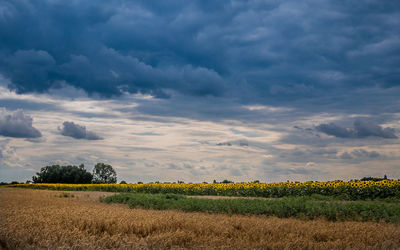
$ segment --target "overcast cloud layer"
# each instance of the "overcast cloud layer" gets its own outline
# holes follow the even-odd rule
[[[12,81],[11,85],[20,92],[45,91],[63,81],[89,92],[109,96],[123,91],[148,93],[162,97],[167,96],[168,90],[195,96],[213,95],[217,96],[230,94],[246,101],[290,96],[294,98],[326,95],[331,92],[350,91],[360,87],[375,86],[388,88],[400,85],[399,68],[400,40],[398,27],[400,3],[393,1],[370,1],[366,2],[350,1],[339,3],[335,1],[221,1],[216,2],[170,0],[163,3],[151,3],[144,1],[39,1],[2,1],[0,25],[1,73]]]
[[[27,178],[42,166],[55,163],[76,164],[92,164],[103,161],[117,166],[123,178],[129,181],[173,180],[200,181],[218,178],[240,180],[264,179],[263,181],[360,178],[364,175],[385,175],[399,178],[400,78],[400,2],[371,0],[367,2],[351,1],[190,1],[172,0],[157,2],[112,0],[106,1],[0,0],[0,170],[6,180]]]

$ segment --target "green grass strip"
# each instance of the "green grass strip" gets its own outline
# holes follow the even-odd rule
[[[347,220],[360,221],[374,221],[378,222],[383,221],[396,223],[400,223],[400,203],[395,203],[375,201],[368,201],[343,202],[331,200],[327,201],[316,197],[287,197],[280,199],[273,199],[269,200],[259,199],[245,199],[241,198],[235,199],[214,199],[190,198],[182,195],[170,194],[141,194],[123,193],[101,198],[101,202],[112,203],[122,203],[127,204],[132,208],[140,208],[161,210],[174,209],[189,212],[201,212],[250,215],[257,215],[276,216],[282,218],[294,217],[304,219],[325,218],[331,221],[343,221]]]

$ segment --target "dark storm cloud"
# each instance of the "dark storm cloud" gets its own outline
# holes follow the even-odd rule
[[[398,138],[395,133],[395,129],[388,127],[384,128],[371,122],[359,120],[354,121],[354,128],[348,128],[342,127],[333,123],[325,124],[321,124],[315,127],[317,130],[326,134],[337,137],[342,138],[364,138],[372,136],[384,138],[389,139],[394,139]]]
[[[77,139],[97,140],[99,140],[104,139],[92,131],[88,131],[85,126],[78,125],[73,122],[64,121],[62,128],[58,128],[60,129],[62,135],[71,137]]]
[[[160,2],[111,0],[107,1],[57,1],[7,0],[0,3],[0,73],[11,80],[11,85],[20,92],[44,91],[62,81],[91,93],[99,93],[106,96],[117,95],[122,91],[147,93],[160,97],[169,97],[170,90],[193,96],[234,96],[250,102],[279,102],[301,98],[314,98],[334,95],[369,86],[390,87],[400,85],[399,61],[400,43],[399,35],[400,3],[396,1],[382,1],[376,0],[363,3],[352,1],[338,3],[334,1],[287,1],[283,2],[269,1],[190,1],[173,0]]]
[[[0,109],[0,135],[8,137],[23,138],[37,138],[42,136],[41,132],[38,129],[34,128],[32,124],[33,120],[30,116],[25,114],[22,110],[17,110],[13,112],[8,112],[4,109]]]

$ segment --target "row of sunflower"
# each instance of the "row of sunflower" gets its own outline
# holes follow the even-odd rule
[[[37,184],[22,184],[8,185],[12,187],[19,187],[37,189],[63,190],[74,191],[97,191],[120,192],[164,193],[172,193],[190,195],[209,195],[232,196],[257,197],[272,197],[295,196],[318,194],[332,196],[340,196],[347,199],[369,199],[395,197],[400,198],[400,180],[383,180],[381,181],[340,181],[318,182],[295,182],[265,183],[252,182],[240,183],[159,183],[133,184],[45,184],[41,183]]]

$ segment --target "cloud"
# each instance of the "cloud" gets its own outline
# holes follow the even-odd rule
[[[357,157],[361,157],[374,158],[380,157],[380,154],[376,151],[369,151],[362,149],[356,149],[351,152],[352,154],[353,155]]]
[[[305,163],[310,162],[325,162],[336,159],[337,151],[335,148],[329,148],[311,147],[308,145],[305,147],[297,147],[292,149],[280,150],[275,149],[276,153],[274,152],[279,158],[280,161],[293,162],[301,162]]]
[[[376,151],[369,151],[362,149],[356,149],[349,152],[344,152],[338,156],[342,159],[348,160],[353,159],[357,159],[355,158],[362,159],[370,159],[377,158],[381,157],[381,154]]]
[[[15,167],[21,167],[25,165],[25,166],[30,164],[28,163],[23,161],[23,157],[22,159],[17,152],[17,147],[10,145],[11,140],[13,139],[6,139],[4,140],[0,140],[0,166]]]
[[[62,135],[71,137],[77,139],[95,140],[99,140],[104,139],[92,131],[88,131],[85,126],[78,125],[73,122],[71,122],[65,121],[62,128],[58,128],[60,129]]]
[[[282,170],[266,175],[271,180],[280,175],[285,179],[302,172],[322,178],[334,178],[342,174],[339,167],[343,165],[343,175],[352,176],[366,167],[356,164],[357,159],[366,159],[372,168],[378,158],[385,169],[393,165],[393,175],[398,176],[398,161],[383,157],[373,158],[374,153],[352,152],[354,148],[372,148],[386,155],[398,142],[396,133],[400,127],[398,121],[400,112],[399,29],[400,2],[372,0],[365,3],[354,0],[337,2],[329,1],[211,1],[197,0],[139,1],[102,0],[94,1],[19,0],[2,2],[0,9],[0,106],[13,110],[22,109],[35,118],[35,124],[46,136],[46,141],[35,143],[11,139],[10,145],[17,147],[21,160],[39,166],[49,159],[79,162],[84,155],[91,162],[104,161],[113,162],[119,166],[128,166],[143,159],[152,159],[151,164],[139,163],[130,172],[133,181],[138,176],[149,176],[148,180],[166,178],[166,171],[160,171],[163,165],[182,169],[182,175],[189,171],[181,162],[189,162],[193,171],[204,173],[198,166],[210,166],[210,178],[222,170],[227,178],[236,173],[218,169],[222,165],[241,171],[243,181],[251,176],[261,178],[264,158]],[[79,121],[91,118],[91,123],[111,128],[100,148],[84,139],[100,139],[95,125],[67,124],[57,133],[83,140],[57,140],[52,131],[64,121]],[[371,117],[377,124],[353,123],[355,117]],[[355,159],[345,167],[340,156]],[[251,171],[242,171],[241,164],[255,167]],[[316,167],[306,167],[306,162],[316,162]],[[175,178],[177,169],[171,172],[170,178]],[[5,94],[4,88],[11,90],[12,94]],[[342,122],[329,123],[340,118]],[[141,146],[132,146],[132,141]],[[193,176],[192,180],[202,180]]]
[[[310,175],[318,173],[322,172],[321,171],[317,169],[313,168],[301,167],[297,167],[299,168],[276,168],[266,171],[268,172],[279,175],[290,175],[295,174],[306,175]]]
[[[229,171],[230,175],[235,177],[240,176],[244,175],[243,174],[241,170],[235,168],[231,168]]]
[[[342,159],[347,159],[345,160],[352,159],[353,159],[353,157],[350,153],[346,152],[345,152],[341,154],[340,157]]]
[[[354,131],[350,129],[342,127],[339,126],[333,123],[328,123],[330,124],[321,124],[316,127],[317,130],[324,133],[337,137],[343,138],[347,138],[354,137]]]
[[[361,86],[378,86],[383,88],[399,86],[398,61],[399,42],[398,19],[400,8],[399,3],[373,0],[362,6],[355,0],[338,4],[327,1],[300,3],[294,0],[282,2],[248,1],[240,3],[223,0],[218,3],[198,0],[187,3],[177,0],[171,0],[166,3],[159,2],[103,0],[94,2],[78,1],[68,1],[64,2],[45,0],[38,3],[32,0],[8,1],[2,6],[0,50],[0,72],[12,82],[10,86],[21,92],[45,92],[61,80],[90,94],[97,93],[106,96],[118,95],[122,92],[146,93],[159,97],[168,97],[171,91],[191,96],[231,96],[245,102],[285,102],[306,97],[335,96],[357,90]]]
[[[235,140],[233,141],[222,142],[215,144],[218,146],[230,146],[237,145],[242,147],[246,147],[250,145],[249,144],[247,140]]]
[[[170,163],[169,165],[169,169],[178,170],[183,170],[184,168],[180,166],[179,166],[176,164]]]
[[[32,124],[33,120],[30,116],[25,114],[22,110],[17,110],[13,112],[9,112],[4,108],[0,110],[0,135],[8,137],[23,138],[37,138],[42,136],[41,132],[38,129],[34,128]]]
[[[356,120],[354,123],[354,130],[356,133],[357,137],[361,138],[371,136],[393,139],[394,139],[398,138],[395,133],[395,129],[389,127],[385,128],[383,128],[380,126],[366,121]]]
[[[388,139],[396,139],[398,138],[395,133],[395,129],[388,127],[384,128],[371,122],[359,120],[354,121],[354,128],[348,128],[342,127],[333,123],[325,124],[321,124],[315,127],[317,130],[326,134],[340,138],[364,138],[373,136]]]

